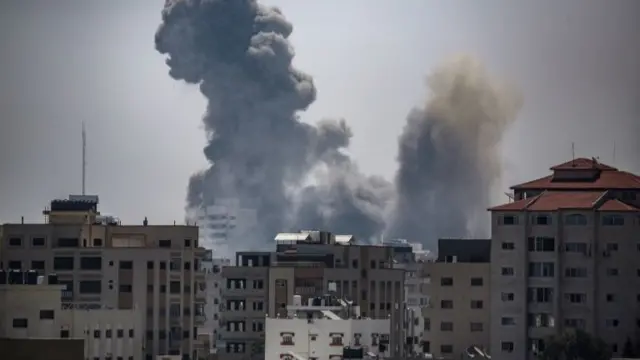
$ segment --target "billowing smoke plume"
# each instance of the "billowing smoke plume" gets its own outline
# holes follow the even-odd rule
[[[211,165],[209,169],[192,177],[189,183],[187,203],[188,210],[211,204],[218,199],[237,198],[243,207],[256,209],[259,223],[255,239],[247,239],[248,244],[238,244],[247,248],[264,246],[274,234],[287,228],[299,228],[298,224],[311,224],[322,218],[322,225],[329,226],[351,218],[349,226],[340,227],[359,235],[368,235],[383,225],[371,226],[368,203],[379,204],[366,191],[377,186],[377,182],[357,174],[350,160],[339,150],[349,144],[351,131],[343,121],[325,120],[315,127],[299,122],[296,113],[305,109],[315,100],[316,90],[310,76],[292,67],[293,51],[288,41],[292,28],[278,9],[265,7],[252,0],[167,0],[162,15],[163,21],[156,34],[156,50],[166,55],[171,77],[198,85],[209,103],[203,119],[208,136],[208,144],[204,152]],[[303,197],[299,202],[292,199],[311,170],[321,167],[336,169],[326,183],[319,183],[302,191]],[[331,212],[311,211],[309,202],[321,196]],[[296,204],[304,210],[299,213],[293,208]],[[337,194],[355,192],[346,198]]]
[[[426,80],[430,93],[425,107],[411,112],[399,143],[399,168],[395,179],[397,198],[389,233],[402,238],[430,241],[443,236],[450,237],[486,234],[487,221],[477,221],[479,216],[485,220],[493,186],[501,174],[501,161],[498,147],[509,125],[514,121],[522,103],[520,95],[513,89],[488,77],[482,65],[470,57],[458,57],[436,69]]]
[[[198,85],[208,102],[203,120],[209,141],[203,152],[211,164],[209,168],[192,176],[188,185],[187,210],[191,211],[224,199],[237,199],[242,207],[256,209],[259,228],[252,232],[255,238],[243,237],[244,243],[232,244],[239,249],[268,248],[274,234],[281,231],[309,228],[352,234],[365,241],[383,235],[408,238],[413,241],[429,242],[440,236],[465,235],[460,232],[473,216],[484,213],[489,201],[487,190],[501,173],[496,149],[505,129],[517,112],[518,102],[487,79],[479,65],[468,59],[454,61],[437,70],[429,79],[431,98],[424,109],[412,111],[400,144],[400,168],[394,186],[382,178],[365,176],[343,151],[349,144],[352,132],[343,120],[322,120],[315,126],[300,122],[297,115],[315,101],[316,89],[310,76],[292,67],[293,51],[288,39],[293,28],[278,9],[265,7],[252,0],[166,0],[161,24],[156,34],[156,50],[166,55],[171,77]]]

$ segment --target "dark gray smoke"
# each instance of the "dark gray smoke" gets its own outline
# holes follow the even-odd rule
[[[523,102],[519,93],[489,77],[481,64],[469,57],[459,57],[436,69],[426,80],[430,93],[425,107],[411,112],[399,143],[399,167],[395,182],[397,195],[393,216],[388,231],[392,236],[432,243],[439,237],[477,236],[487,232],[487,222],[483,221],[490,203],[493,188],[501,174],[501,160],[498,147],[508,127],[515,119]]]
[[[369,220],[370,204],[379,205],[378,198],[367,192],[379,186],[377,182],[358,174],[347,156],[339,150],[348,145],[351,131],[343,121],[324,120],[316,127],[299,122],[297,112],[305,110],[316,98],[316,89],[310,76],[292,67],[293,51],[288,40],[293,28],[278,9],[265,7],[252,0],[167,0],[162,15],[162,22],[156,34],[156,49],[167,56],[167,64],[174,79],[200,85],[200,90],[209,102],[203,118],[209,141],[204,152],[211,165],[209,169],[192,177],[188,186],[187,209],[193,210],[220,199],[235,198],[245,207],[256,209],[260,228],[255,230],[256,239],[248,239],[246,244],[237,244],[238,248],[265,247],[275,233],[304,224],[316,228],[344,224],[336,227],[357,235],[368,236],[382,227],[380,218],[375,220],[375,225]],[[325,183],[319,178],[299,195],[303,182],[308,181],[310,172],[322,168],[335,169]],[[331,208],[331,212],[311,210],[321,196],[322,206]]]

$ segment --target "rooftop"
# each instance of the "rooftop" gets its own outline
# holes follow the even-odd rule
[[[640,211],[640,209],[616,199],[608,198],[608,191],[546,191],[541,194],[536,196],[497,206],[490,209],[492,211],[523,211],[523,210],[544,212],[545,211],[554,211],[566,209],[577,210],[591,210],[621,212],[635,212]]]
[[[597,159],[578,158],[568,162],[551,167],[553,174],[531,181],[512,186],[511,189],[518,190],[596,190],[619,189],[636,189],[640,190],[640,176],[625,171],[621,171],[614,167],[599,162]]]

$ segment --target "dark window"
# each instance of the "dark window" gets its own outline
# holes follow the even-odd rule
[[[13,237],[9,239],[9,246],[19,247],[22,246],[22,239],[18,237]]]
[[[147,269],[154,269],[154,261],[147,261]]]
[[[352,267],[354,268],[358,268],[358,261],[359,260],[355,259],[353,260],[352,261]]]
[[[555,252],[555,239],[552,237],[528,237],[528,251],[537,252]]]
[[[184,262],[184,270],[191,270],[191,263],[187,261],[188,262]]]
[[[84,270],[101,270],[102,268],[102,258],[100,257],[81,257],[80,260],[80,268]]]
[[[31,262],[31,269],[36,270],[45,270],[45,261],[35,261],[35,260]]]
[[[373,269],[377,268],[376,267],[376,262],[375,260],[371,260],[370,263],[370,267]]]
[[[191,240],[189,239],[184,239],[184,247],[189,248],[191,247]]]
[[[124,336],[124,330],[122,329],[118,329],[117,332],[117,337],[119,338],[123,338]]]
[[[41,237],[34,237],[32,240],[32,246],[36,247],[37,246],[44,246],[45,244],[45,238]]]
[[[483,286],[483,278],[475,277],[473,278],[471,278],[470,283],[471,281],[471,286]]]
[[[25,318],[16,318],[14,319],[13,320],[13,328],[27,328],[28,326],[28,320]]]
[[[84,281],[80,281],[79,284],[79,292],[85,294],[100,294],[101,292],[101,281],[99,280],[86,280]]]
[[[60,338],[68,338],[70,337],[70,333],[69,330],[68,330],[62,329],[64,330],[60,330]]]
[[[55,317],[55,311],[53,310],[40,310],[39,315],[41,320],[44,319],[54,319]]]
[[[444,309],[452,309],[453,307],[453,301],[451,300],[441,300],[441,308]]]
[[[453,278],[449,277],[445,277],[441,278],[441,286],[453,286]]]
[[[166,270],[167,265],[165,261],[161,261],[160,264],[160,269],[162,270]]]
[[[131,261],[120,261],[119,264],[119,269],[126,270],[131,270],[133,267],[133,262]]]
[[[99,247],[103,246],[103,242],[101,238],[94,238],[93,241],[93,246],[98,247]]]
[[[170,284],[170,293],[173,294],[180,294],[181,292],[181,286],[179,281],[171,281]]]
[[[132,291],[132,285],[121,285],[123,284],[119,285],[119,292],[124,293],[131,293]]]
[[[515,244],[512,242],[502,242],[502,250],[514,250],[515,248]]]
[[[54,257],[54,265],[53,263],[54,270],[73,270],[74,268],[74,258],[72,257]]]
[[[94,335],[93,333],[94,338],[98,338],[98,340],[101,336],[101,334],[100,330],[94,330]]]
[[[502,224],[505,225],[517,225],[517,217],[515,216],[510,215],[506,215],[502,217]]]
[[[79,239],[77,238],[59,238],[58,241],[58,247],[78,247],[79,245]]]
[[[12,270],[21,270],[22,266],[21,261],[9,261],[8,264],[8,268]]]
[[[161,285],[160,288],[160,293],[166,293],[166,285]]]
[[[623,217],[619,215],[606,215],[602,217],[602,224],[606,226],[623,226],[625,222],[624,221],[624,217]]]
[[[444,354],[449,354],[453,353],[453,345],[441,345],[440,348],[441,353]]]
[[[159,247],[166,248],[170,248],[171,246],[171,240],[159,240]]]
[[[534,224],[537,225],[551,225],[551,217],[546,215],[537,215],[539,216],[534,216],[533,221]]]
[[[107,338],[111,338],[112,336],[112,331],[111,329],[107,329],[106,331],[105,329],[105,337]]]
[[[129,334],[128,334],[130,338],[133,338],[134,336],[134,331],[133,329],[129,329]]]

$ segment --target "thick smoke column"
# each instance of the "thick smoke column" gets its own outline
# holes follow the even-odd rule
[[[237,244],[237,248],[253,248],[266,246],[275,233],[320,219],[322,223],[312,227],[331,226],[338,215],[354,220],[348,226],[354,234],[369,234],[375,228],[366,219],[369,201],[365,189],[370,188],[369,180],[356,172],[347,156],[339,150],[348,145],[351,132],[343,121],[324,120],[316,127],[299,122],[296,113],[304,110],[315,100],[316,90],[310,76],[292,67],[293,51],[288,41],[292,26],[278,9],[265,7],[252,0],[167,0],[162,15],[163,21],[156,34],[156,50],[166,55],[171,77],[198,85],[209,103],[203,119],[208,136],[208,145],[203,151],[211,164],[210,168],[193,176],[189,182],[187,208],[193,210],[223,198],[237,198],[244,207],[257,209],[259,226],[255,239],[247,239],[247,243]],[[318,178],[315,185],[302,191],[306,196],[300,200],[294,201],[310,171],[321,167],[339,169],[325,184]],[[331,210],[323,213],[309,210],[309,202],[328,192],[332,201],[323,203]],[[311,220],[296,214],[294,206],[306,209],[299,214],[310,214]],[[357,190],[361,193],[344,197],[335,191],[346,193]]]
[[[486,231],[486,226],[476,227],[473,223],[480,216],[485,216],[495,182],[501,175],[501,160],[498,147],[508,127],[515,119],[522,103],[519,93],[489,77],[481,64],[469,57],[460,57],[444,64],[433,72],[426,80],[430,93],[425,107],[411,112],[399,141],[399,168],[395,180],[397,196],[393,219],[388,229],[390,235],[422,242],[433,242],[437,237],[476,236]]]

